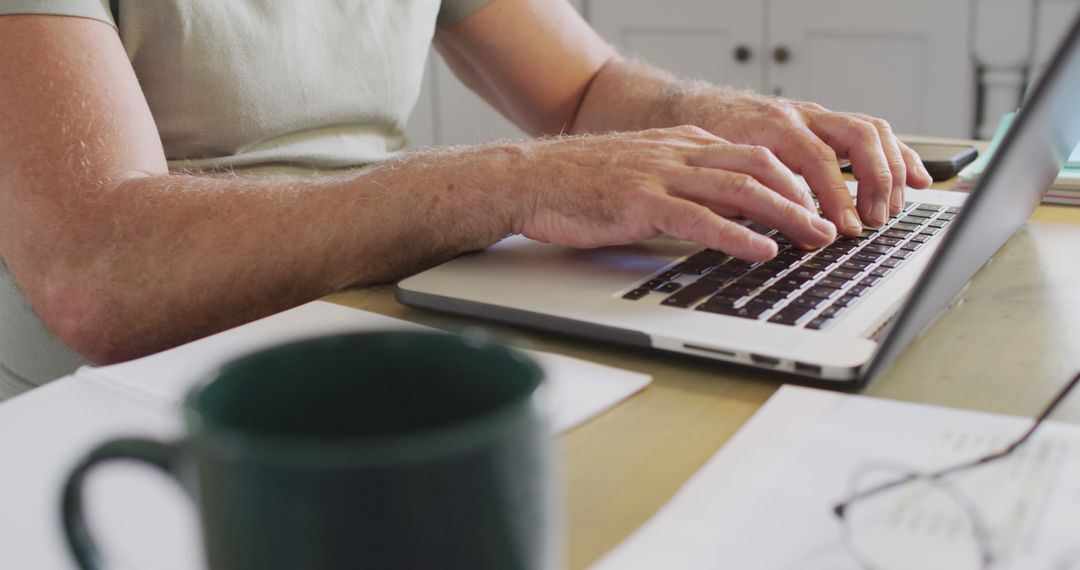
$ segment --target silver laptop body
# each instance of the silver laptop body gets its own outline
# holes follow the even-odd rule
[[[396,297],[407,305],[519,324],[589,338],[680,353],[758,367],[840,387],[850,387],[875,377],[937,316],[1030,215],[1080,139],[1080,31],[1075,23],[1040,83],[1030,97],[970,196],[954,192],[908,190],[906,210],[879,230],[869,230],[856,240],[839,240],[831,246],[804,256],[767,228],[754,226],[754,230],[775,236],[782,249],[778,262],[749,265],[689,243],[663,237],[630,246],[577,250],[511,237],[481,252],[468,254],[399,282]]]

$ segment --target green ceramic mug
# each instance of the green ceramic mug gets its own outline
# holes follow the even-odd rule
[[[208,567],[215,570],[402,568],[542,569],[560,566],[548,418],[541,399],[542,373],[538,366],[522,354],[498,345],[444,334],[413,332],[377,332],[328,336],[267,349],[229,363],[187,396],[184,406],[186,433],[177,443],[125,438],[105,443],[89,453],[68,478],[63,495],[63,523],[72,552],[83,569],[105,568],[84,518],[82,492],[86,474],[102,462],[120,459],[145,462],[175,477],[194,499],[200,514]]]

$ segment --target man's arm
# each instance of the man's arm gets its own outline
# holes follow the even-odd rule
[[[53,16],[0,16],[0,78],[0,253],[41,318],[66,345],[95,362],[112,362],[149,353],[301,303],[347,286],[393,279],[467,250],[480,249],[512,232],[555,244],[585,247],[630,243],[664,233],[753,260],[768,259],[777,253],[775,243],[722,216],[744,216],[777,227],[806,247],[821,246],[835,237],[833,227],[804,208],[807,198],[791,173],[752,147],[729,144],[698,128],[685,128],[491,145],[462,150],[414,154],[346,177],[318,180],[249,180],[169,174],[152,117],[115,30],[97,21]]]
[[[817,105],[772,98],[698,82],[685,81],[649,66],[623,60],[589,27],[565,0],[495,0],[488,7],[437,33],[437,47],[457,74],[472,88],[520,126],[533,133],[600,132],[665,127],[687,124],[697,125],[729,141],[767,147],[792,170],[804,176],[821,202],[823,211],[844,233],[853,234],[861,230],[859,218],[876,226],[902,207],[904,186],[926,187],[931,181],[914,152],[898,141],[885,121],[863,115],[831,112]],[[837,155],[849,157],[860,188],[857,213],[837,167]]]
[[[483,247],[512,231],[506,203],[441,154],[414,158],[407,172],[389,166],[346,179],[262,181],[170,175],[155,126],[115,30],[99,22],[77,18],[41,16],[0,17],[0,41],[6,53],[0,65],[0,250],[25,294],[48,326],[72,349],[97,362],[115,361],[150,352],[271,313],[357,283],[386,280],[463,251]],[[431,184],[442,184],[444,192],[430,192]]]

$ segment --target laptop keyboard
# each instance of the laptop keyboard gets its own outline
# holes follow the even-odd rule
[[[755,223],[747,227],[775,240],[779,247],[779,254],[771,261],[755,263],[739,260],[721,252],[706,249],[692,255],[655,275],[623,295],[624,299],[635,301],[663,295],[660,305],[707,312],[817,330],[825,328],[950,223],[959,209],[909,202],[900,214],[891,218],[883,228],[864,230],[860,236],[840,237],[828,246],[816,251],[804,251],[792,245],[785,236],[770,228]]]

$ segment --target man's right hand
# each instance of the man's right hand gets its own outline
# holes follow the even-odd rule
[[[732,144],[697,127],[678,127],[638,132],[529,141],[510,147],[515,151],[509,179],[493,176],[513,189],[513,231],[539,241],[576,247],[594,247],[631,243],[662,234],[691,241],[748,260],[767,260],[777,253],[776,243],[728,218],[743,217],[777,229],[803,248],[822,247],[836,238],[835,225],[818,215],[807,185],[765,148]]]

